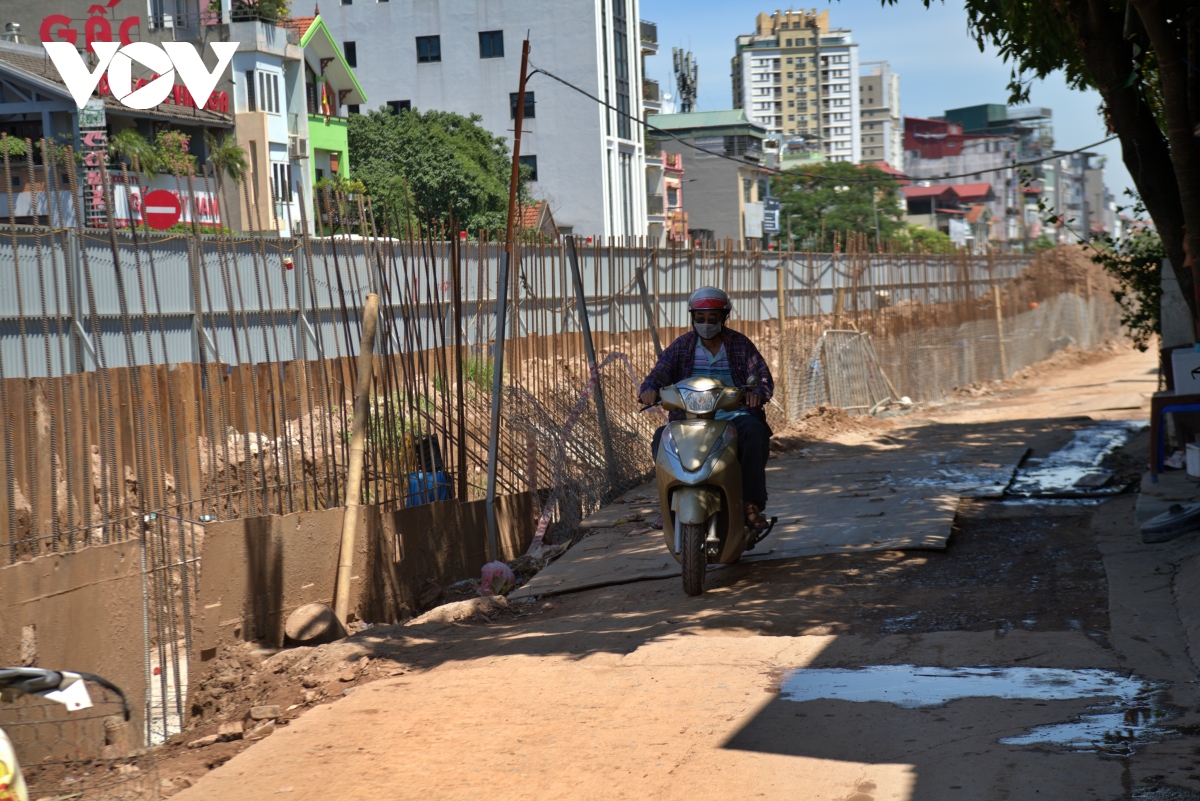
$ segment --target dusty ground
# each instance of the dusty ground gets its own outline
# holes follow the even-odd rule
[[[738,565],[711,574],[708,594],[694,600],[681,594],[677,579],[639,582],[526,603],[457,622],[369,629],[339,644],[272,655],[249,648],[222,653],[220,681],[210,679],[196,701],[204,723],[168,752],[159,770],[172,789],[197,782],[181,799],[246,799],[319,793],[338,798],[770,798],[875,801],[879,799],[1121,798],[1200,799],[1200,742],[1189,727],[1200,722],[1193,664],[1176,570],[1180,545],[1143,547],[1132,522],[1133,495],[1091,506],[963,501],[947,551],[847,554]],[[1116,756],[999,745],[998,737],[1080,714],[1085,702],[968,698],[930,709],[900,709],[889,704],[779,700],[780,677],[799,667],[855,667],[868,664],[993,665],[1112,669],[1170,683],[1165,701],[1182,736]],[[1155,357],[1115,346],[1097,354],[1065,353],[1005,383],[964,389],[957,398],[881,424],[833,420],[839,447],[926,436],[956,425],[983,437],[995,426],[1020,426],[1035,457],[1056,450],[1088,419],[1146,418],[1143,396],[1156,388]],[[248,751],[241,741],[188,749],[182,746],[266,700],[284,707],[284,726]],[[1112,460],[1111,467],[1128,472],[1144,463],[1145,433]],[[821,440],[815,426],[795,433],[794,447]]]

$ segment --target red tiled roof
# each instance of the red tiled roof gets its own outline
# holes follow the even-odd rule
[[[933,186],[911,186],[903,187],[902,192],[907,199],[915,199],[941,196],[954,188],[947,185],[935,185]]]
[[[517,226],[521,228],[533,228],[537,227],[540,213],[544,201],[540,201],[532,206],[520,206],[518,212],[518,218],[516,222]]]
[[[956,185],[951,186],[960,199],[967,201],[985,197],[991,190],[991,185],[984,182],[975,183]]]
[[[299,36],[303,36],[308,30],[315,19],[312,15],[308,17],[300,17],[288,18],[281,20],[282,26],[296,31]]]
[[[982,205],[975,205],[971,207],[966,216],[966,222],[973,224],[979,221],[980,217],[986,208],[986,206],[981,204]]]

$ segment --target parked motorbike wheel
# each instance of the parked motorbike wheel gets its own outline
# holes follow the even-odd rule
[[[706,537],[707,526],[703,524],[682,524],[680,532],[681,536],[681,547],[683,587],[686,594],[690,596],[700,595],[704,592],[705,577],[707,568]]]

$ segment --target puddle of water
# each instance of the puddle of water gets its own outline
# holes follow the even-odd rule
[[[1148,698],[1161,691],[1165,685],[1101,669],[1007,668],[946,668],[905,665],[883,665],[852,669],[800,669],[786,676],[781,687],[781,699],[795,702],[834,699],[857,702],[882,702],[909,709],[936,707],[962,698],[983,697],[1044,701],[1095,698],[1108,701],[1069,721],[1035,727],[1020,735],[999,740],[1000,744],[1022,746],[1047,746],[1070,751],[1095,751],[1107,753],[1127,753],[1139,745],[1183,734],[1174,727],[1163,725],[1168,713],[1150,704]]]
[[[1115,672],[1097,669],[1009,668],[946,668],[905,665],[881,665],[854,669],[800,669],[786,678],[782,686],[782,698],[799,702],[825,698],[862,702],[887,702],[903,708],[937,707],[954,700],[971,697],[996,697],[1008,699],[1053,700],[1095,697],[1108,697],[1131,701],[1146,691],[1147,683]]]
[[[1098,472],[1098,467],[1104,458],[1126,443],[1135,434],[1147,426],[1143,421],[1101,421],[1092,427],[1074,432],[1072,439],[1067,445],[1042,460],[1030,460],[1027,465],[1018,469],[1006,496],[1027,497],[1065,493],[1099,496],[1118,494],[1124,487],[1112,486],[1093,488],[1076,487],[1076,483],[1089,474]]]
[[[1165,717],[1164,712],[1146,707],[1137,707],[1129,709],[1118,709],[1108,712],[1084,715],[1073,721],[1036,727],[1021,736],[998,739],[999,744],[1024,746],[1035,745],[1047,745],[1074,751],[1100,750],[1124,753],[1136,746],[1160,740],[1167,734],[1159,725]]]

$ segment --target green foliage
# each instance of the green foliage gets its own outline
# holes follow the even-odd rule
[[[155,147],[140,134],[135,128],[125,128],[113,135],[109,140],[108,151],[110,159],[119,158],[127,158],[131,167],[136,163],[139,170],[150,178],[154,178],[159,172],[162,166],[158,153]]]
[[[895,238],[899,243],[907,249],[911,251],[926,253],[945,253],[954,250],[952,241],[946,233],[936,230],[910,224]]]
[[[0,139],[0,158],[6,153],[10,159],[23,158],[27,155],[27,149],[25,141],[17,137],[7,136]]]
[[[1048,234],[1043,233],[1040,237],[1031,243],[1031,247],[1036,251],[1051,249],[1057,245],[1049,236]]]
[[[235,181],[241,181],[248,169],[248,154],[231,136],[225,135],[219,141],[210,133],[205,133],[208,152],[208,162],[217,170],[227,174]]]
[[[780,198],[782,219],[788,220],[793,235],[806,236],[822,232],[851,232],[875,236],[877,220],[880,240],[894,239],[905,228],[899,193],[899,184],[879,168],[869,165],[860,166],[845,162],[824,162],[795,172],[788,171],[772,179],[772,194]]]
[[[174,175],[186,175],[190,169],[194,170],[196,166],[196,157],[188,152],[190,137],[179,130],[162,130],[157,134],[155,151],[161,167],[166,171]]]
[[[1144,352],[1152,338],[1161,329],[1161,265],[1166,255],[1161,239],[1154,229],[1147,227],[1131,232],[1118,243],[1107,237],[1094,241],[1097,251],[1091,258],[1117,280],[1118,287],[1112,293],[1121,308],[1121,321],[1136,346]],[[1144,219],[1145,211],[1139,200],[1133,207],[1135,217]]]
[[[231,16],[234,21],[254,20],[273,21],[287,18],[290,12],[291,0],[233,0],[231,6]],[[212,0],[207,7],[210,12],[220,13],[221,8],[221,0]]]
[[[377,220],[384,216],[401,227],[416,218],[436,226],[448,226],[452,215],[458,227],[471,230],[504,228],[512,163],[505,140],[482,128],[478,114],[467,117],[450,112],[410,110],[397,115],[385,106],[364,115],[350,115],[348,129],[349,146],[354,178],[361,181],[372,198]],[[530,202],[521,185],[521,203]]]

